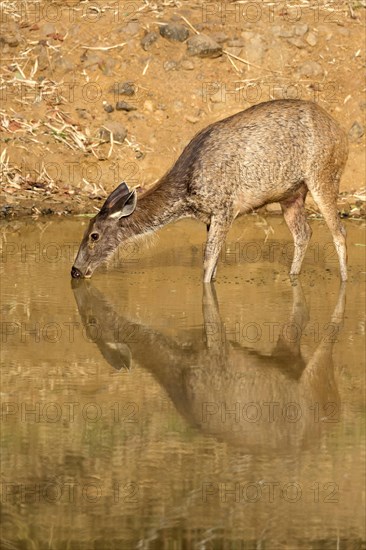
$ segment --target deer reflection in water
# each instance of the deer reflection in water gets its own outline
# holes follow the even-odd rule
[[[294,328],[291,334],[280,335],[270,355],[242,346],[223,337],[225,332],[214,287],[210,285],[203,285],[203,335],[195,332],[189,343],[181,343],[158,330],[118,314],[101,292],[88,281],[73,281],[73,288],[80,315],[88,335],[97,345],[103,356],[114,369],[130,368],[132,359],[151,373],[165,390],[179,413],[192,425],[204,432],[228,443],[244,448],[249,452],[283,450],[288,447],[304,448],[312,441],[318,439],[325,426],[340,420],[340,400],[334,376],[333,347],[343,320],[345,304],[345,283],[340,286],[338,298],[328,326],[331,330],[324,335],[306,361],[299,346],[310,316],[299,280],[293,287],[293,304],[287,325]]]

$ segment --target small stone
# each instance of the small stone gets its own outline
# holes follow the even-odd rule
[[[124,111],[129,112],[137,109],[136,108],[136,107],[124,101],[120,101],[116,102],[116,110],[119,111]]]
[[[135,112],[131,113],[133,114],[128,115],[128,121],[141,120],[145,120],[146,117],[141,113]]]
[[[0,38],[0,43],[2,43],[6,44],[11,47],[15,47],[19,45],[20,42],[18,38],[13,34],[5,34],[1,33]]]
[[[297,23],[299,24],[295,24],[293,28],[294,30],[294,34],[297,36],[303,36],[307,33],[308,29],[308,25],[305,23]]]
[[[135,85],[130,81],[126,81],[128,82],[116,83],[109,89],[109,92],[113,93],[117,95],[124,95],[131,96],[135,94]]]
[[[106,103],[103,105],[103,109],[108,113],[110,113],[114,111],[114,107],[110,104]]]
[[[77,108],[75,109],[79,117],[86,120],[90,120],[93,118],[91,114],[86,110],[88,109],[81,108]]]
[[[40,46],[37,46],[36,50],[38,53],[38,70],[42,71],[48,68],[49,68],[49,59],[47,54],[47,50],[46,46],[42,45],[38,45]]]
[[[251,37],[247,40],[244,51],[246,59],[251,63],[257,64],[262,62],[265,53],[266,47],[265,43],[262,37],[258,34],[251,33]]]
[[[307,61],[301,65],[297,70],[297,74],[304,77],[315,77],[323,75],[323,69],[320,64],[314,61]]]
[[[61,70],[67,72],[71,71],[75,69],[75,65],[70,59],[66,58],[60,54],[58,53],[53,57],[53,61],[56,67]]]
[[[155,32],[149,32],[141,39],[141,43],[140,41],[142,47],[145,51],[149,50],[153,43],[154,44],[158,39],[159,35]]]
[[[145,110],[149,112],[153,112],[154,110],[153,102],[149,100],[146,100],[144,103],[144,110]]]
[[[189,32],[187,28],[180,24],[176,23],[167,23],[169,24],[162,25],[159,30],[161,36],[165,38],[173,41],[184,42],[189,36]]]
[[[279,37],[288,38],[292,37],[294,33],[294,29],[293,28],[289,29],[282,27],[278,25],[274,25],[273,27],[272,25],[272,32],[275,36]]]
[[[212,34],[212,38],[219,44],[221,44],[227,41],[228,40],[228,36],[226,33],[222,32],[217,32]]]
[[[177,70],[178,66],[178,64],[177,62],[172,60],[167,60],[169,61],[164,62],[163,66],[165,71],[167,72],[173,70]]]
[[[109,121],[103,126],[106,126],[100,129],[99,134],[101,139],[110,143],[111,139],[111,133],[113,136],[113,140],[117,142],[122,143],[125,139],[127,135],[127,131],[124,126],[120,123],[116,121]]]
[[[309,32],[306,38],[306,42],[311,46],[313,47],[314,46],[317,44],[317,37],[315,33],[311,32]]]
[[[56,33],[56,28],[54,24],[48,22],[43,25],[41,30],[42,34],[46,36],[49,35]]]
[[[88,68],[102,63],[103,59],[99,54],[91,52],[92,51],[86,51],[80,58],[83,63],[84,68]]]
[[[232,39],[227,41],[227,46],[230,47],[238,47],[242,48],[245,44],[243,40],[239,39]]]
[[[350,30],[346,28],[340,27],[338,27],[337,30],[338,34],[340,34],[347,37],[350,36]]]
[[[329,26],[330,25],[320,24],[317,26],[317,30],[320,35],[325,35],[325,38],[328,42],[333,36],[333,34]]]
[[[209,101],[213,103],[221,103],[225,102],[225,92],[223,92],[223,88],[222,90],[219,84],[218,88],[219,88],[217,92],[209,94]],[[217,87],[213,88],[216,89],[216,88]]]
[[[178,100],[176,101],[174,101],[172,107],[175,112],[179,112],[183,110],[184,106],[183,102],[182,102]]]
[[[185,59],[181,62],[181,65],[182,69],[187,70],[194,70],[195,66],[193,62],[191,60]]]
[[[109,57],[104,58],[102,62],[99,65],[99,67],[105,76],[110,76],[114,74],[114,70],[117,64],[116,60],[112,57],[107,56]]]
[[[282,211],[281,207],[279,203],[272,203],[266,205],[266,211],[270,213],[282,213]]]
[[[351,127],[348,134],[351,141],[356,141],[361,138],[364,134],[364,127],[357,121],[355,121]]]
[[[131,21],[127,23],[127,25],[120,29],[119,33],[120,32],[131,35],[132,36],[137,35],[140,29],[140,25],[138,21]]]
[[[286,41],[290,44],[297,47],[297,48],[302,49],[306,47],[306,45],[302,38],[296,37],[292,37],[294,38],[290,38]]]
[[[214,58],[218,57],[222,55],[222,47],[210,37],[203,34],[192,36],[192,37],[188,39],[187,44],[188,54],[192,56],[197,56],[203,58]]]
[[[193,124],[197,123],[198,121],[199,123],[200,118],[195,116],[186,115],[185,118],[187,121]]]

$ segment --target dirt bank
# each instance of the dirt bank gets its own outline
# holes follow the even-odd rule
[[[335,117],[349,134],[350,157],[342,183],[339,207],[344,216],[359,217],[364,214],[365,196],[364,184],[365,102],[362,95],[365,60],[364,39],[366,3],[362,1],[328,3],[299,0],[296,7],[288,7],[283,3],[252,2],[152,1],[101,1],[97,2],[26,0],[18,2],[2,2],[0,45],[2,58],[0,128],[3,204],[0,215],[7,217],[30,214],[95,212],[108,193],[122,180],[133,186],[149,187],[167,170],[193,135],[208,124],[261,101],[283,97],[299,97],[316,101]],[[310,212],[316,215],[315,207],[309,202]],[[270,205],[270,212],[278,210],[277,205]]]

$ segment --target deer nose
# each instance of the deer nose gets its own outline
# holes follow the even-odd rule
[[[73,265],[71,272],[72,279],[73,278],[81,278],[82,276],[82,274],[79,269],[78,269],[74,266]]]

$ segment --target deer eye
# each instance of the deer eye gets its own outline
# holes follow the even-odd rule
[[[99,234],[97,233],[91,233],[90,238],[91,236],[91,240],[95,242],[95,241],[99,240]]]

